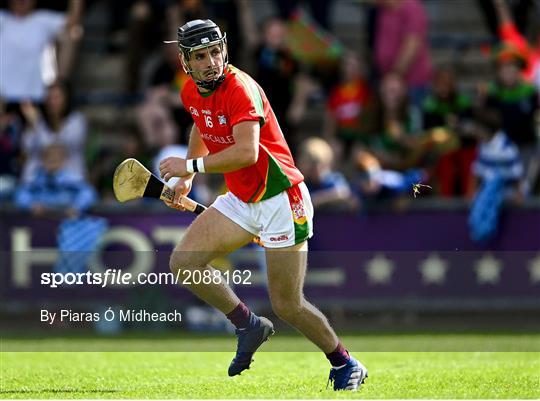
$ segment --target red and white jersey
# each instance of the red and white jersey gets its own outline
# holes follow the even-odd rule
[[[192,79],[188,81],[181,92],[181,96],[184,106],[190,113],[210,154],[218,152],[234,144],[233,126],[244,121],[260,121],[259,155],[257,162],[253,165],[224,174],[228,189],[241,200],[248,203],[261,201],[273,197],[286,189],[303,181],[303,175],[296,167],[290,151],[273,111],[262,89],[249,75],[229,64],[225,79],[217,89],[207,94],[201,94]]]

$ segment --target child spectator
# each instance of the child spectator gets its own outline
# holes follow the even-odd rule
[[[61,143],[67,150],[66,168],[80,179],[84,179],[86,172],[84,157],[84,148],[87,132],[87,123],[85,117],[80,113],[72,110],[69,90],[65,84],[58,82],[48,88],[43,115],[39,112],[38,108],[29,103],[22,104],[22,109],[26,119],[30,122],[30,129],[24,133],[23,142],[23,149],[27,158],[23,171],[23,182],[32,181],[40,165],[41,152],[48,146],[54,143]]]
[[[31,212],[36,216],[41,216],[47,213],[54,212],[73,218],[88,210],[97,200],[96,194],[93,188],[78,175],[73,173],[66,163],[67,159],[67,149],[61,144],[51,144],[42,150],[40,164],[32,178],[18,188],[15,197],[15,204],[20,208]]]
[[[523,165],[520,158],[519,150],[517,147],[506,134],[502,128],[501,119],[497,110],[487,109],[477,113],[476,121],[477,129],[480,136],[483,140],[479,148],[478,156],[473,165],[473,171],[478,180],[479,184],[500,177],[513,184],[517,184],[523,173]]]
[[[497,110],[493,109],[486,109],[477,114],[477,133],[484,138],[479,148],[478,156],[472,167],[478,184],[478,190],[474,198],[469,218],[469,224],[471,231],[471,238],[476,241],[486,241],[496,236],[501,206],[504,200],[512,199],[519,202],[524,196],[524,190],[521,179],[524,171],[518,148],[510,139],[502,129],[501,118]]]
[[[539,114],[539,96],[533,85],[525,81],[522,76],[522,71],[526,64],[520,53],[510,46],[504,44],[496,54],[497,70],[497,79],[488,85],[487,92],[483,101],[484,106],[498,110],[502,118],[502,128],[512,142],[518,146],[524,165],[527,182],[532,185],[537,174],[534,163],[538,155],[537,151],[538,141],[536,133],[536,118]]]
[[[313,205],[315,209],[334,209],[349,210],[356,207],[356,201],[351,195],[351,191],[348,182],[342,174],[332,169],[333,157],[333,153],[332,149],[327,142],[320,138],[312,137],[305,140],[302,144],[298,165],[304,176],[306,184],[310,192]]]
[[[452,69],[444,67],[437,70],[434,77],[432,93],[426,99],[423,104],[422,110],[423,114],[423,129],[428,130],[437,127],[444,127],[455,130],[459,122],[465,119],[470,119],[472,115],[472,101],[467,95],[458,91],[455,74]]]
[[[502,127],[512,141],[521,147],[530,147],[536,143],[535,126],[535,114],[538,110],[538,95],[532,85],[523,80],[521,73],[525,65],[525,61],[519,53],[512,46],[502,46],[496,54],[497,72],[497,78],[488,85],[485,101],[485,106],[496,109],[502,114]]]
[[[471,195],[472,187],[471,166],[476,156],[476,139],[467,132],[467,126],[472,116],[472,100],[463,93],[458,92],[454,72],[448,68],[440,68],[435,75],[432,93],[425,99],[422,109],[423,128],[427,131],[439,128],[444,129],[461,143],[457,149],[443,153],[437,162],[434,173],[438,186],[439,194],[445,197],[465,195]]]

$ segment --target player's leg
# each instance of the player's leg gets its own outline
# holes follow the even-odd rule
[[[313,305],[306,300],[303,291],[303,287],[307,263],[307,241],[290,247],[266,250],[269,292],[273,310],[281,318],[303,334],[324,352],[332,365],[329,379],[334,382],[334,390],[357,390],[367,376],[367,369],[359,362],[350,356],[340,341],[324,315]]]
[[[207,264],[219,256],[227,254],[251,241],[254,234],[240,225],[248,226],[231,206],[236,201],[230,193],[221,197],[206,211],[199,216],[188,229],[185,235],[172,254],[170,264],[171,271],[176,275],[179,270],[200,270],[203,275],[205,271],[213,272],[213,268]],[[193,281],[186,287],[201,299],[223,312],[236,328],[238,343],[236,355],[229,367],[228,374],[234,376],[249,368],[252,361],[252,356],[261,344],[274,332],[272,323],[268,319],[254,315],[224,281],[216,283],[212,280],[210,284],[198,283]]]
[[[280,194],[252,205],[261,229],[260,239],[266,248],[268,287],[273,310],[279,317],[301,332],[324,352],[332,365],[330,377],[334,382],[334,389],[356,390],[367,374],[367,370],[349,354],[338,339],[325,316],[313,305],[306,300],[303,291],[307,262],[307,239],[313,235],[313,208],[308,190],[303,182],[289,188]]]
[[[331,327],[326,317],[313,305],[306,300],[303,293],[304,277],[305,279],[308,252],[307,241],[300,244],[284,248],[266,249],[269,294],[273,309],[277,316],[297,329],[316,345],[325,353],[330,353],[336,349],[339,341],[334,331]]]
[[[175,248],[171,256],[170,263],[171,270],[176,277],[179,270],[200,270],[203,275],[205,271],[213,272],[213,268],[207,264],[220,256],[228,253],[250,242],[254,235],[247,231],[215,209],[210,207],[195,220],[189,227],[185,235]],[[240,300],[223,280],[217,283],[213,281],[208,285],[194,280],[184,283],[187,288],[202,300],[215,307],[225,314],[229,313],[240,304]],[[186,277],[181,273],[179,277]]]
[[[281,194],[260,203],[258,207],[263,229],[261,239],[266,247],[266,254],[269,292],[273,309],[278,316],[299,330],[309,339],[326,353],[330,353],[336,348],[338,341],[337,337],[323,314],[305,299],[303,292],[304,278],[306,273],[307,257],[307,240],[312,234],[313,209],[307,187],[302,183],[288,189]]]

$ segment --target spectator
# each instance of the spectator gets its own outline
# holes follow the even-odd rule
[[[272,17],[264,23],[262,41],[256,51],[256,78],[262,80],[261,85],[270,100],[278,104],[276,105],[283,110],[276,115],[285,115],[289,104],[292,98],[292,89],[293,80],[298,70],[299,66],[286,46],[285,41],[287,33],[287,28],[285,24],[281,19]]]
[[[25,103],[22,108],[26,118],[30,123],[30,128],[24,133],[23,142],[23,148],[27,158],[23,172],[23,181],[28,182],[33,179],[40,166],[40,156],[44,148],[53,143],[59,143],[66,147],[68,153],[65,167],[74,175],[80,179],[85,178],[86,170],[84,159],[84,148],[87,132],[87,123],[85,118],[80,112],[73,111],[68,88],[65,84],[59,82],[52,85],[48,88],[43,114],[39,112],[38,108],[30,103]]]
[[[427,178],[427,173],[420,169],[409,169],[403,172],[393,170],[383,169],[376,157],[366,150],[359,150],[355,155],[355,165],[359,172],[357,183],[357,187],[363,200],[365,200],[367,205],[374,201],[393,199],[399,200],[401,195],[408,194],[412,191],[413,185],[423,183]]]
[[[283,19],[276,17],[270,17],[264,22],[262,35],[259,27],[255,25],[255,18],[247,0],[239,0],[238,5],[239,20],[241,24],[242,42],[245,43],[247,52],[253,51],[254,57],[254,70],[253,74],[273,105],[273,110],[280,122],[281,128],[294,155],[298,146],[297,129],[306,111],[308,100],[314,93],[320,89],[318,83],[313,80],[301,70],[299,61],[295,58],[287,43],[288,27]]]
[[[373,108],[366,116],[367,122],[367,132],[364,143],[367,148],[378,160],[384,169],[401,170],[410,167],[409,159],[418,143],[417,139],[412,133],[409,104],[405,82],[397,75],[391,74],[386,76],[380,84],[379,93]]]
[[[478,155],[472,168],[477,179],[476,186],[492,179],[499,177],[511,184],[508,188],[515,189],[520,179],[523,175],[523,165],[521,161],[518,148],[507,135],[502,127],[500,113],[494,109],[487,109],[481,111],[476,119],[477,130],[478,134],[482,139],[479,149]]]
[[[47,83],[43,78],[49,72],[49,79],[54,78],[54,74],[46,70],[43,65],[43,59],[47,48],[51,48],[55,40],[64,34],[64,39],[71,38],[71,42],[65,44],[70,47],[73,40],[78,40],[82,33],[79,22],[84,4],[83,0],[70,0],[68,14],[42,10],[34,10],[36,0],[9,0],[9,11],[0,10],[0,29],[2,33],[0,43],[2,54],[0,58],[0,69],[4,78],[0,80],[0,97],[8,102],[19,103],[25,101],[31,101],[38,104],[42,102],[45,96]],[[68,49],[64,47],[60,49],[59,70],[66,75],[73,59],[72,55],[73,49]],[[48,66],[49,70],[53,68],[52,63]]]
[[[93,167],[89,173],[90,179],[94,186],[99,192],[101,200],[105,202],[116,202],[113,191],[113,177],[115,169],[121,162],[127,158],[136,158],[144,165],[149,166],[151,159],[150,153],[144,146],[140,132],[134,123],[121,121],[115,126],[114,133],[114,137],[115,141],[107,142],[100,146],[91,157],[90,163]]]
[[[472,101],[468,95],[458,91],[455,73],[451,68],[443,67],[435,71],[432,90],[423,103],[422,111],[423,113],[423,128],[427,130],[438,127],[445,127],[454,130],[458,128],[459,123],[468,120],[472,117]]]
[[[473,170],[477,178],[478,190],[474,198],[469,218],[469,224],[471,232],[471,238],[476,241],[487,241],[493,238],[497,233],[500,211],[503,201],[510,199],[518,202],[522,200],[525,192],[522,184],[523,168],[518,148],[506,134],[502,128],[500,113],[495,109],[484,109],[477,115],[477,133],[484,138],[480,147],[478,157],[474,164]]]
[[[167,144],[179,142],[183,144],[187,144],[187,139],[192,122],[191,115],[183,107],[180,97],[179,92],[188,78],[180,63],[177,46],[172,44],[162,45],[162,55],[159,63],[153,72],[150,81],[150,86],[146,91],[144,103],[139,108],[137,114],[137,120],[143,134],[144,141],[149,150],[159,149]]]
[[[94,189],[77,174],[73,174],[67,163],[68,150],[61,144],[52,144],[42,149],[40,164],[33,177],[19,188],[16,193],[15,202],[19,208],[30,211],[36,216],[41,216],[47,213],[55,212],[73,218],[88,210],[96,201],[97,197]]]
[[[205,18],[206,13],[202,1],[198,0],[180,1],[182,0],[168,1],[131,0],[126,3],[131,3],[129,7],[127,26],[126,65],[126,90],[130,93],[136,93],[139,89],[141,70],[145,58],[158,46],[164,46],[159,39],[165,36],[167,39],[176,37],[176,29],[186,21],[197,18]],[[120,8],[120,12],[125,14],[125,9]]]
[[[501,112],[502,118],[502,125],[512,141],[519,145],[529,145],[535,142],[534,123],[534,115],[538,108],[538,95],[532,85],[524,81],[521,74],[525,66],[525,62],[519,53],[517,53],[513,47],[503,46],[498,51],[496,55],[497,73],[496,79],[490,83],[488,87],[486,101],[488,106],[496,108]]]
[[[395,74],[403,78],[408,86],[410,99],[415,107],[420,108],[431,80],[432,68],[428,47],[428,22],[426,13],[422,4],[419,0],[378,0],[379,9],[377,15],[377,21],[375,43],[375,60],[380,75]]]
[[[357,202],[351,195],[351,191],[348,182],[342,174],[332,169],[333,157],[333,153],[332,149],[327,142],[320,138],[312,137],[307,139],[302,143],[299,161],[299,168],[304,176],[306,184],[310,192],[314,208],[319,209],[323,208],[349,210],[357,206]]]
[[[290,110],[293,106],[293,100],[295,96],[295,81],[299,72],[299,65],[285,45],[285,40],[287,33],[287,28],[284,22],[278,18],[270,18],[264,24],[262,40],[256,50],[255,55],[255,78],[260,84],[269,100],[287,138],[288,142],[291,147],[295,147],[295,141],[290,138],[292,134],[288,116]]]
[[[412,168],[428,168],[433,164],[433,160],[437,159],[441,153],[448,151],[458,146],[457,140],[444,129],[435,129],[425,133],[413,126],[407,93],[405,85],[398,75],[387,75],[380,84],[379,94],[372,110],[366,113],[366,121],[365,150],[375,156],[384,170],[406,171]]]
[[[432,93],[427,97],[423,104],[423,130],[445,129],[451,135],[460,140],[460,145],[457,149],[443,153],[436,164],[435,175],[438,186],[439,194],[446,197],[452,196],[471,195],[472,187],[471,165],[476,156],[476,139],[468,133],[467,128],[472,117],[472,100],[463,93],[458,92],[454,72],[447,68],[440,68],[435,74]]]
[[[362,69],[357,55],[353,54],[346,54],[342,62],[340,78],[340,82],[331,89],[327,104],[327,111],[325,117],[324,131],[326,139],[332,143],[336,138],[340,143],[342,148],[338,153],[346,158],[349,157],[353,144],[361,139],[363,132],[363,115],[367,106],[371,99],[371,93],[368,85],[364,78]]]
[[[537,138],[535,130],[536,118],[538,114],[539,98],[533,86],[524,81],[521,74],[525,65],[523,58],[513,47],[504,46],[499,49],[496,56],[497,70],[497,78],[487,86],[486,93],[480,93],[484,96],[481,102],[484,106],[498,110],[502,117],[502,128],[512,142],[517,145],[524,163],[528,182],[534,181],[534,171],[529,172],[529,165],[537,155]]]
[[[518,29],[521,25],[515,23],[509,10],[504,0],[492,0],[493,4],[498,16],[498,34],[502,43],[509,48],[514,48],[524,60],[526,64],[523,70],[523,77],[526,81],[534,83],[535,76],[540,77],[540,31],[537,23],[535,35],[536,35],[536,46],[528,42],[523,34]],[[537,85],[537,89],[540,94],[540,85]]]

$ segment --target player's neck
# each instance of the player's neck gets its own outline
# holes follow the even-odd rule
[[[197,87],[198,91],[201,96],[204,97],[208,97],[212,95],[213,93],[217,88],[213,89],[202,88],[198,86]]]
[[[197,86],[199,93],[201,93],[203,95],[207,95],[214,91],[214,89],[210,89],[204,88],[200,86]]]

